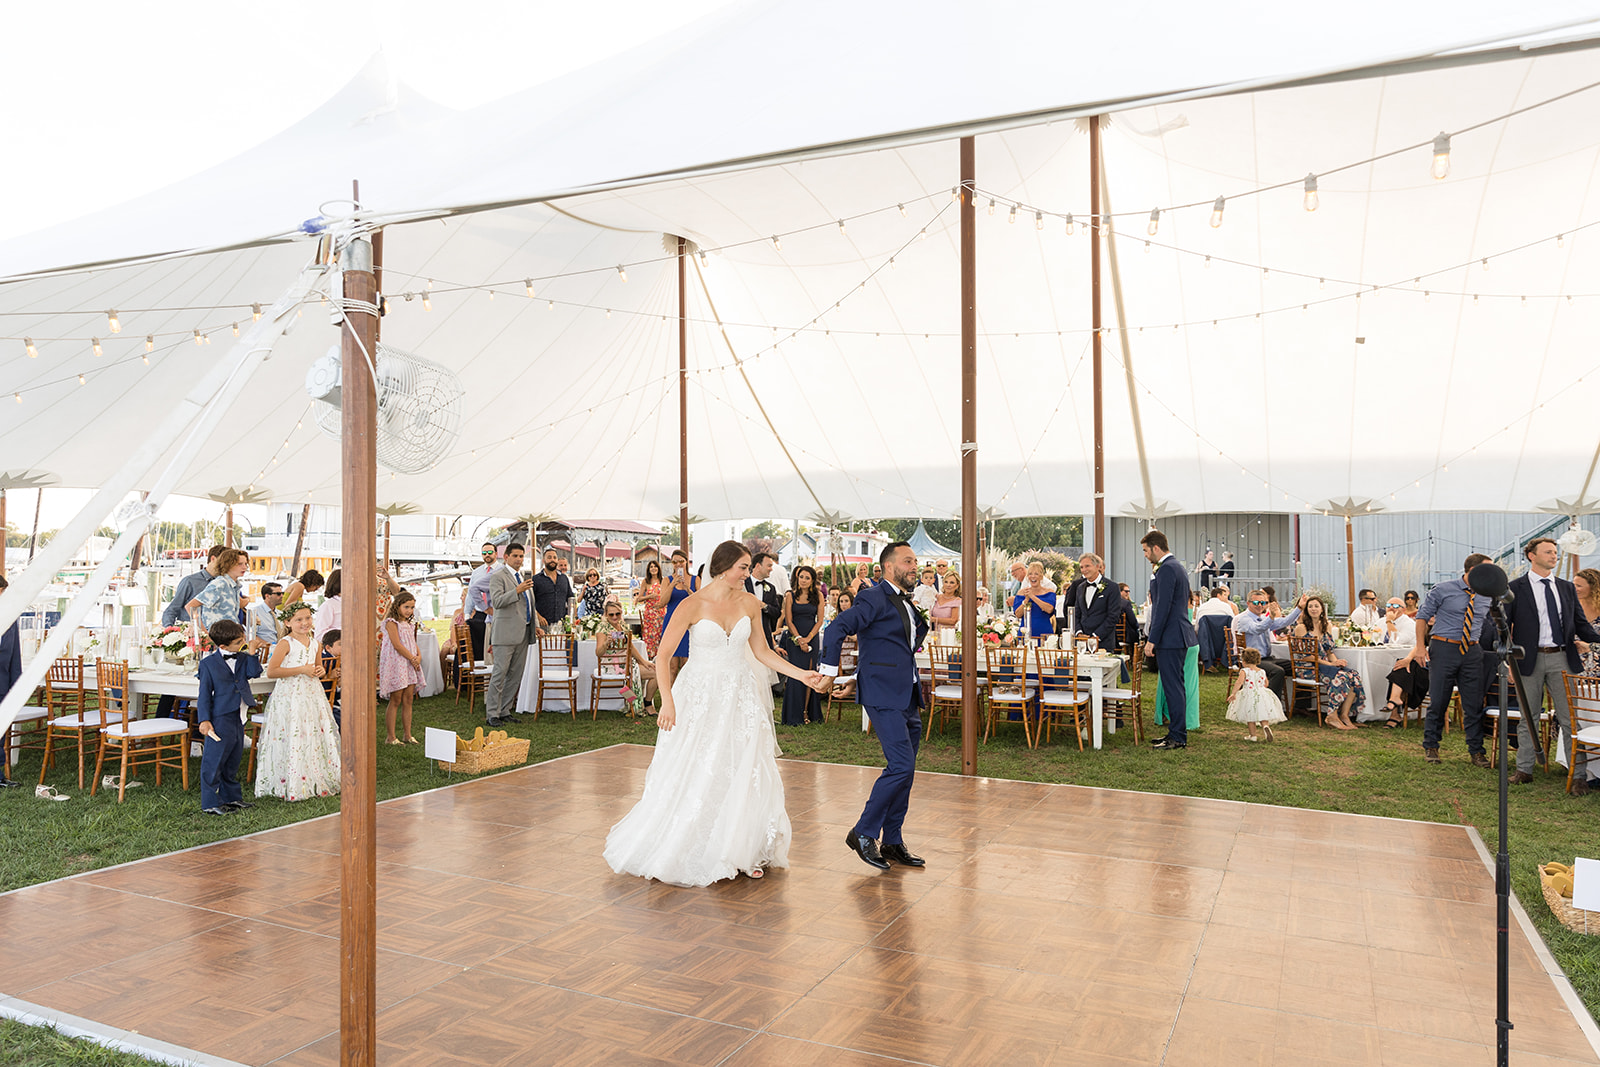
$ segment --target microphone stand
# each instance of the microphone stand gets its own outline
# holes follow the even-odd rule
[[[1497,1067],[1507,1067],[1509,1060],[1509,1033],[1514,1027],[1509,1018],[1509,921],[1510,867],[1508,847],[1508,707],[1510,694],[1514,691],[1525,722],[1530,711],[1520,676],[1511,666],[1511,660],[1523,650],[1512,642],[1510,628],[1503,609],[1505,597],[1495,595],[1489,616],[1497,630],[1499,647],[1503,653],[1500,669],[1500,696],[1497,713],[1498,821],[1498,842],[1495,870],[1497,905],[1497,942],[1496,957],[1497,979]]]

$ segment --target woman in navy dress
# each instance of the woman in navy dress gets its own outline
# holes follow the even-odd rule
[[[663,633],[670,623],[673,612],[682,601],[698,589],[699,581],[689,575],[689,558],[681,548],[672,553],[673,578],[661,586],[661,598],[658,603],[666,608],[662,623]],[[688,657],[688,636],[687,631],[674,654],[675,659],[682,660]]]
[[[783,648],[789,663],[803,670],[815,670],[820,649],[821,616],[816,573],[811,566],[799,566],[793,574],[793,587],[785,597],[783,609]],[[784,695],[782,720],[785,725],[796,726],[824,721],[820,693],[792,678],[787,680]]]

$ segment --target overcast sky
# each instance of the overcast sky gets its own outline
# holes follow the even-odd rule
[[[0,68],[0,98],[9,102],[0,126],[8,159],[0,175],[0,240],[121,203],[213,166],[285,129],[337,92],[381,49],[398,79],[423,95],[453,108],[470,108],[603,60],[732,4],[730,0],[611,0],[605,3],[384,0],[284,0],[269,5],[222,0],[161,0],[145,5],[85,0],[74,4],[12,4],[5,13],[6,57]],[[47,491],[41,527],[57,527],[87,500],[88,492]],[[216,517],[216,504],[173,499],[162,516],[179,521]],[[32,523],[33,492],[16,492],[9,497],[10,521],[26,530]]]

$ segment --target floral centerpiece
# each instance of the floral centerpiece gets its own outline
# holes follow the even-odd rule
[[[1348,647],[1367,647],[1381,644],[1383,635],[1381,629],[1375,628],[1365,628],[1347,623],[1339,629],[1338,637],[1339,643]]]
[[[157,657],[164,656],[169,663],[181,665],[198,657],[198,650],[192,641],[190,627],[182,625],[166,626],[154,633],[146,643],[146,649]]]
[[[980,616],[976,627],[979,640],[988,644],[1009,645],[1015,643],[1019,632],[1019,622],[1015,615],[1008,613],[993,613],[986,616]]]
[[[605,616],[600,613],[591,613],[573,623],[570,631],[581,639],[590,640],[595,639],[600,632],[608,628]]]

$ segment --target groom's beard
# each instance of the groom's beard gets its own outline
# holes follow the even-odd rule
[[[915,588],[915,581],[912,573],[908,572],[893,579],[893,583],[908,593],[913,592]]]

